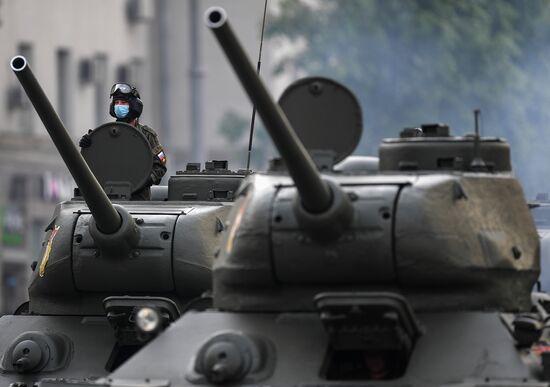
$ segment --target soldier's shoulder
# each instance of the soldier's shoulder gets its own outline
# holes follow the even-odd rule
[[[140,129],[144,132],[147,133],[149,133],[156,136],[157,134],[155,130],[150,127],[146,125],[139,124]]]

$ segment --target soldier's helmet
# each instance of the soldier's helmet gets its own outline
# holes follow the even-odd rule
[[[136,118],[139,118],[142,112],[143,108],[143,104],[140,98],[140,95],[136,88],[126,83],[115,83],[111,88],[110,95],[111,101],[109,109],[110,116],[117,118],[118,121],[129,122]],[[129,102],[129,111],[127,115],[123,118],[118,118],[115,113],[114,104],[114,100],[123,100]]]

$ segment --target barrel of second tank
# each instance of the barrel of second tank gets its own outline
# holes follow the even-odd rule
[[[289,172],[293,179],[300,194],[304,208],[313,214],[323,212],[329,208],[332,202],[331,190],[318,173],[314,163],[295,133],[283,112],[274,101],[261,80],[256,73],[227,20],[226,12],[221,7],[212,7],[206,11],[205,17],[207,26],[212,30],[233,67],[246,91],[256,107],[267,129],[279,152],[286,163]]]
[[[25,91],[38,114],[81,192],[94,218],[99,230],[106,234],[115,233],[121,226],[121,217],[110,201],[76,147],[64,126],[35,77],[24,56],[15,56],[11,61],[11,67]]]

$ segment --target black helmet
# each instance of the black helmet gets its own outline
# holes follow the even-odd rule
[[[111,101],[110,105],[109,112],[111,116],[117,118],[117,121],[130,122],[135,118],[139,118],[142,112],[143,108],[143,104],[140,99],[140,95],[136,88],[131,86],[126,83],[115,83],[112,87],[110,93]],[[121,119],[117,117],[114,111],[114,100],[123,100],[129,102],[129,112],[127,116]]]

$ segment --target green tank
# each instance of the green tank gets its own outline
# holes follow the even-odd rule
[[[12,315],[0,317],[0,385],[33,386],[46,377],[93,379],[107,375],[188,310],[203,309],[211,305],[211,268],[234,195],[247,172],[229,170],[226,160],[208,161],[202,169],[200,163],[189,163],[186,168],[170,178],[167,187],[153,187],[152,200],[130,202],[131,195],[142,187],[151,171],[152,155],[146,137],[131,126],[123,123],[105,123],[91,132],[92,146],[79,152],[34,76],[25,58],[18,55],[11,60],[11,66],[34,106],[78,187],[72,199],[58,204],[47,228],[39,260],[33,264],[33,273],[29,288],[29,301]]]

